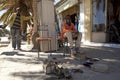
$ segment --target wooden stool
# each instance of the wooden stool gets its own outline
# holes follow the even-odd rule
[[[37,37],[36,40],[38,47],[37,46],[38,54],[38,59],[39,57],[39,51],[41,51],[40,42],[43,41],[48,41],[48,50],[51,51],[51,38],[49,37],[44,38],[46,37],[44,37],[40,38],[42,37]]]

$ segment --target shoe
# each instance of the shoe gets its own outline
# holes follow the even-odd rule
[[[13,49],[16,50],[16,48]]]
[[[87,61],[82,64],[85,66],[90,68],[92,67],[90,66],[94,64],[91,62],[87,62]]]
[[[21,48],[16,49],[19,50],[21,50]]]
[[[71,48],[71,53],[74,54],[76,53],[76,49],[75,48]]]
[[[81,52],[79,47],[78,47],[74,50],[76,50],[76,53],[80,53]]]
[[[83,73],[83,70],[79,69],[72,69],[72,72],[76,73],[79,72],[79,73]]]
[[[71,48],[71,57],[74,58],[76,53],[75,48]]]

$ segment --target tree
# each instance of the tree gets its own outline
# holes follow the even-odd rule
[[[33,12],[32,4],[33,0],[0,0],[0,11],[5,10],[5,13],[1,15],[3,16],[0,17],[0,22],[4,24],[6,24],[6,25],[11,27],[15,18],[15,14],[14,14],[17,8],[20,8],[21,15],[24,16],[30,16],[30,13],[34,13]],[[22,21],[24,22],[21,24],[22,29],[25,30],[26,28],[26,22],[29,22],[30,20],[26,21]]]
[[[32,13],[34,25],[33,36],[32,37],[32,41],[35,47],[37,43],[36,43],[35,39],[38,35],[37,33],[36,35],[36,30],[37,24],[38,20],[37,22],[38,18],[37,20],[38,16],[37,18],[37,4],[36,0],[0,0],[0,11],[5,10],[7,11],[0,17],[0,22],[2,22],[2,23],[7,25],[8,26],[12,26],[15,16],[14,14],[15,10],[19,7],[21,10],[21,14],[24,16],[29,16],[30,14],[31,13]],[[27,22],[25,20],[22,25],[23,26],[21,26],[23,31],[26,30],[26,26]]]

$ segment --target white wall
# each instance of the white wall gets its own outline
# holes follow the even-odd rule
[[[80,11],[79,18],[80,16],[79,21],[78,31],[81,32],[82,32],[82,42],[86,41],[85,40],[85,18],[83,17],[85,17],[84,13],[85,15],[84,10],[84,0],[81,0],[81,3],[78,5],[80,5],[80,9],[79,7]]]

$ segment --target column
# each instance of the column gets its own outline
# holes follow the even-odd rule
[[[79,0],[79,10],[80,8],[79,12],[80,10],[79,15],[79,22],[78,31],[81,32],[82,32],[82,42],[86,41],[85,40],[85,18],[84,5],[84,0]]]
[[[85,37],[84,35],[85,39],[85,42],[90,42],[91,40],[91,0],[84,0],[84,9],[85,15],[84,13],[85,17],[84,15],[85,21]]]
[[[52,50],[56,50],[56,44],[57,46],[56,38],[55,23],[54,8],[54,0],[40,0],[40,2],[38,4],[37,10],[38,8],[37,12],[38,10],[38,16],[39,14],[38,19],[39,17],[38,21],[39,25],[44,25],[48,25],[49,33],[49,35],[52,39],[52,43],[51,41],[52,45]],[[42,51],[46,51],[48,47],[47,42],[43,42],[41,46],[42,50]],[[43,35],[42,35],[43,38],[45,36]],[[38,26],[40,27],[42,26]],[[41,35],[39,36],[41,37]]]

